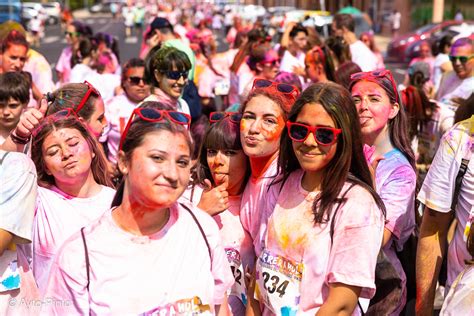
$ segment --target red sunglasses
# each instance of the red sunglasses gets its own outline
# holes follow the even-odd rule
[[[343,130],[334,128],[322,126],[311,126],[304,124],[287,121],[286,125],[288,130],[288,134],[291,139],[296,142],[304,142],[312,132],[315,139],[318,144],[324,146],[328,146],[333,144],[337,141],[337,137]]]
[[[252,86],[252,90],[257,89],[255,88],[267,89],[271,89],[277,92],[281,93],[286,96],[288,96],[293,99],[293,103],[299,95],[299,90],[294,86],[289,84],[276,82],[265,79],[258,78],[256,79],[255,79]]]
[[[229,116],[229,120],[234,123],[239,124],[242,118],[242,114],[238,112],[211,112],[209,117],[209,121],[212,123],[215,123],[224,119]]]
[[[152,108],[136,108],[132,113],[123,133],[121,139],[119,149],[121,150],[131,125],[132,125],[135,115],[136,115],[143,120],[149,122],[158,122],[162,120],[166,117],[172,122],[181,125],[189,127],[191,122],[191,118],[188,114],[177,111],[160,110]]]
[[[77,119],[79,119],[79,117],[74,109],[70,108],[65,108],[46,117],[45,118],[42,124],[40,124],[37,128],[33,130],[32,135],[34,138],[48,123],[59,121],[57,120],[68,118],[72,116]]]
[[[91,84],[87,81],[84,81],[84,84],[86,84],[88,88],[88,89],[78,105],[75,108],[75,112],[78,113],[83,108],[85,104],[89,99],[91,94],[93,93],[98,96],[100,97],[100,94],[98,90]]]
[[[353,81],[366,80],[372,81],[381,78],[387,78],[390,80],[395,96],[396,102],[399,103],[399,99],[398,92],[393,76],[390,70],[384,69],[382,70],[377,70],[369,72],[361,72],[355,73],[350,76],[351,81],[351,85]]]

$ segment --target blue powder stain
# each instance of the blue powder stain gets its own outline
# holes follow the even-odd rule
[[[20,275],[15,275],[17,276],[10,276],[4,280],[3,279],[2,284],[5,288],[10,289],[15,289],[19,287],[20,283]]]
[[[245,295],[241,293],[241,299],[245,307],[246,305],[247,307],[247,299],[246,295]]]
[[[296,309],[292,309],[292,308],[288,306],[285,306],[280,309],[281,313],[281,316],[295,316],[297,311]]]

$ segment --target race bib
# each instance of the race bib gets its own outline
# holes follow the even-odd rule
[[[141,316],[147,316],[151,315],[162,316],[169,316],[178,315],[183,316],[200,315],[211,316],[212,314],[211,310],[209,305],[203,305],[201,301],[198,297],[192,297],[194,298],[180,300],[173,303],[168,304],[164,306],[158,307],[146,312],[139,314]]]
[[[221,79],[216,82],[214,90],[215,95],[219,96],[223,95],[227,95],[229,94],[230,86],[230,80],[228,79]]]
[[[247,298],[245,285],[244,274],[241,258],[239,251],[233,248],[225,248],[226,253],[235,281],[230,291],[229,295],[237,296],[243,303],[245,306],[247,303]]]
[[[256,271],[256,283],[255,296],[259,301],[264,303],[274,314],[278,315],[291,316],[296,315],[300,299],[300,285],[304,269],[303,263],[298,263],[278,255],[270,253],[266,248],[257,260]]]

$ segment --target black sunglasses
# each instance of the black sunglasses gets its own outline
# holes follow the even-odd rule
[[[128,78],[129,82],[134,85],[139,85],[143,80],[143,84],[145,84],[144,78],[140,77],[133,76],[129,77]]]
[[[189,71],[164,71],[160,72],[162,73],[168,78],[174,80],[178,80],[182,77],[183,77],[185,81],[188,77]]]

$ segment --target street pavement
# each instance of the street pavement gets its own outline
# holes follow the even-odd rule
[[[122,19],[113,20],[110,14],[100,14],[92,15],[86,10],[74,11],[74,17],[79,20],[89,25],[92,29],[94,33],[101,32],[109,33],[119,39],[119,44],[120,60],[122,64],[129,59],[139,55],[141,43],[141,35],[135,34],[127,39],[125,36],[125,31]],[[59,57],[63,48],[67,45],[63,31],[59,25],[46,26],[45,35],[41,41],[41,47],[36,50],[44,55],[49,62],[53,70]],[[386,63],[386,67],[392,71],[395,79],[399,83],[403,82],[403,78],[407,68],[406,64],[400,63]],[[382,36],[375,36],[376,43],[380,50],[384,53],[391,38]],[[225,49],[224,37],[222,32],[218,32],[218,49],[221,50]],[[56,80],[56,74],[53,72],[54,79]]]

